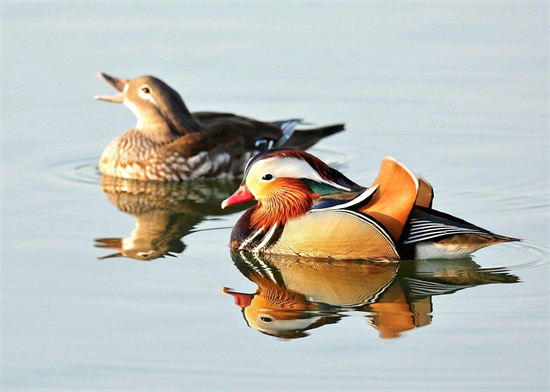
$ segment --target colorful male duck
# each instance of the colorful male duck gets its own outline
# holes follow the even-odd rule
[[[258,154],[247,164],[242,185],[236,192],[222,203],[222,208],[234,204],[255,199],[259,202],[247,211],[239,220],[231,232],[230,247],[260,253],[290,255],[305,257],[347,260],[387,260],[437,258],[460,258],[488,245],[517,240],[512,238],[497,235],[460,219],[432,209],[433,191],[431,185],[393,158],[384,158],[378,177],[370,188],[360,186],[312,155],[304,152],[288,150],[271,150]]]
[[[100,172],[106,175],[130,179],[168,181],[178,181],[199,178],[241,175],[246,163],[253,154],[268,148],[284,147],[296,149],[306,149],[325,137],[344,130],[344,124],[339,124],[309,129],[295,129],[302,121],[295,119],[267,123],[228,113],[204,112],[190,113],[179,94],[164,82],[152,76],[144,76],[129,80],[117,78],[101,73],[101,77],[121,93],[114,96],[96,96],[95,99],[125,104],[136,116],[138,121],[135,128],[120,135],[106,147],[100,159],[99,168]]]

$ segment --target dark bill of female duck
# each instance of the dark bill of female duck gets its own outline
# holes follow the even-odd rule
[[[96,99],[110,102],[121,103],[132,111],[138,120],[135,127],[114,139],[105,149],[100,160],[99,167],[100,172],[106,175],[131,179],[165,181],[180,181],[198,178],[234,176],[242,174],[246,162],[257,152],[282,146],[289,148],[304,149],[308,148],[323,138],[344,130],[344,124],[338,124],[306,129],[298,128],[302,121],[298,119],[281,120],[272,122],[264,122],[229,113],[209,112],[190,112],[179,94],[160,79],[152,76],[143,76],[132,79],[121,79],[100,72],[99,76],[118,91],[117,95],[97,95]]]
[[[123,103],[124,99],[122,92],[128,83],[128,79],[122,79],[118,78],[102,73],[98,73],[98,76],[104,79],[108,83],[116,89],[121,92],[121,93],[114,95],[95,95],[93,99],[117,103]]]
[[[362,187],[309,153],[289,150],[265,151],[252,159],[247,165],[242,185],[236,192],[222,203],[223,207],[255,199],[258,203],[247,211],[238,221],[231,234],[230,246],[234,248],[260,253],[346,260],[395,260],[415,258],[462,258],[483,247],[516,239],[498,235],[460,219],[432,209],[433,189],[427,181],[415,175],[405,166],[393,158],[384,158],[378,176],[370,188]]]

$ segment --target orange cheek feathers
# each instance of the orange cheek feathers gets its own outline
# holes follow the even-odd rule
[[[221,207],[223,209],[228,206],[244,202],[250,201],[255,199],[246,185],[241,185],[235,193],[226,199],[222,202]]]

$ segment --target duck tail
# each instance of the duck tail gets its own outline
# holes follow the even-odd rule
[[[411,213],[410,219],[402,235],[400,242],[402,246],[416,246],[417,258],[434,258],[439,257],[451,258],[464,257],[482,248],[499,243],[519,241],[519,239],[496,234],[458,218],[435,210],[416,206]]]
[[[295,129],[280,145],[279,142],[285,135],[278,140],[275,148],[279,148],[284,145],[285,148],[301,150],[304,150],[312,146],[322,139],[329,136],[340,132],[345,129],[345,124],[335,124],[316,128],[300,129]],[[294,127],[298,125],[297,123]]]

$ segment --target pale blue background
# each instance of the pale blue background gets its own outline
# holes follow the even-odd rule
[[[2,2],[2,390],[181,390],[432,389],[546,390],[548,386],[548,6],[546,2],[460,2],[264,3]],[[227,246],[229,229],[198,232],[185,238],[188,249],[176,259],[141,263],[129,259],[95,260],[106,253],[92,247],[94,237],[125,236],[134,228],[134,219],[117,211],[106,199],[97,182],[71,178],[76,165],[96,162],[107,142],[136,123],[131,113],[121,106],[92,101],[93,95],[113,92],[95,73],[99,71],[129,78],[152,73],[179,90],[191,110],[231,111],[266,120],[299,116],[319,124],[346,121],[347,131],[318,145],[348,154],[341,170],[359,183],[370,184],[383,156],[393,155],[430,180],[436,191],[435,207],[464,218],[496,232],[528,240],[522,244],[497,246],[479,252],[475,259],[482,267],[507,267],[521,278],[521,284],[482,286],[434,298],[433,323],[394,341],[381,340],[360,314],[314,331],[309,338],[282,342],[247,328],[232,298],[219,292],[222,285],[253,293],[255,288],[231,263]],[[202,221],[198,229],[233,226],[239,213],[222,219]]]

